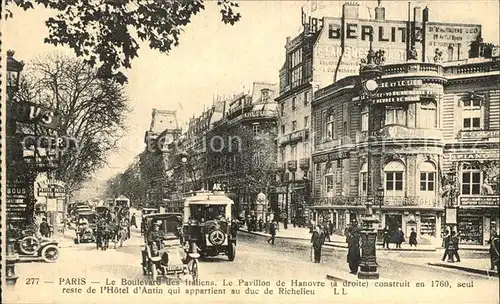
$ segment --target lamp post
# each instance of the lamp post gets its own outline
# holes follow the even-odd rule
[[[374,52],[372,48],[372,44],[370,41],[370,48],[366,60],[362,59],[360,70],[360,79],[362,90],[366,97],[366,103],[368,107],[367,150],[367,188],[366,215],[362,219],[361,239],[362,241],[362,253],[360,267],[358,274],[358,279],[379,279],[379,274],[377,269],[378,265],[376,261],[376,245],[377,230],[373,228],[373,224],[378,222],[372,211],[373,200],[372,181],[372,154],[373,112],[373,95],[377,93],[379,86],[378,81],[382,75],[382,71],[380,65],[384,62],[383,51]]]
[[[185,181],[186,169],[187,157],[185,156],[184,155],[181,159],[181,160],[183,167],[182,181],[182,185],[183,193],[185,193],[186,192],[185,187]]]

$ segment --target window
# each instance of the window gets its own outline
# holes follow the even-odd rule
[[[304,119],[304,128],[308,128],[309,122],[308,123],[309,117],[310,116],[305,116]]]
[[[292,132],[296,131],[297,125],[297,121],[292,121]]]
[[[286,131],[286,126],[284,125],[281,126],[281,131],[282,135],[284,135]]]
[[[462,180],[461,195],[477,195],[481,194],[482,172],[477,166],[465,165],[462,168]]]
[[[292,52],[291,61],[292,68],[295,67],[301,63],[302,63],[302,49],[300,48]]]
[[[285,161],[285,148],[280,148],[280,150],[281,162],[284,163]]]
[[[304,142],[303,145],[303,157],[306,158],[309,156],[309,144],[308,142]]]
[[[324,182],[324,187],[326,194],[326,196],[331,197],[335,196],[334,195],[334,183],[333,168],[331,163],[328,163],[326,167],[325,177]]]
[[[331,112],[330,114],[328,114],[326,122],[326,135],[325,139],[328,141],[333,140],[334,136],[334,116]]]
[[[481,129],[481,98],[471,98],[463,101],[464,108],[463,109],[463,129],[468,130],[476,130]]]
[[[388,125],[394,124],[406,126],[406,110],[401,107],[392,107],[388,106],[387,108],[386,106],[386,119],[385,124]]]
[[[293,97],[292,100],[292,110],[294,111],[296,108],[296,97]]]
[[[298,67],[293,70],[292,69],[291,75],[292,73],[292,87],[296,87],[300,85],[302,81],[302,66],[298,66]]]
[[[296,160],[297,152],[297,145],[292,145],[291,148],[291,160]]]
[[[253,133],[254,135],[258,135],[260,132],[260,125],[258,124],[254,124],[253,126],[252,124]]]
[[[361,111],[361,131],[368,131],[369,115],[369,110],[368,106],[364,106]]]
[[[309,92],[307,91],[305,92],[304,93],[304,106],[308,106],[309,102]]]
[[[430,192],[434,193],[436,186],[436,168],[434,164],[430,162],[423,162],[420,166],[419,168],[420,172],[420,191],[423,191]]]
[[[359,176],[360,182],[360,196],[366,196],[367,194],[368,176],[368,170],[367,163],[364,163],[361,167],[360,174],[360,178]]]
[[[385,195],[390,196],[403,196],[403,179],[405,170],[404,166],[401,162],[397,161],[391,161],[384,167],[385,177]]]
[[[421,116],[418,120],[421,128],[437,128],[437,111],[436,102],[433,100],[422,100],[420,106],[420,112]]]
[[[286,104],[282,103],[280,105],[281,108],[280,109],[281,116],[283,116],[285,111],[285,105]]]
[[[343,136],[346,137],[348,136],[348,126],[347,122],[344,121],[343,124]]]

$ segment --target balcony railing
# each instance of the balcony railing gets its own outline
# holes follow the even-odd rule
[[[315,198],[313,204],[313,205],[318,206],[361,206],[365,204],[366,202],[366,197],[352,196],[335,196],[333,197],[327,197]]]
[[[445,74],[450,75],[459,75],[468,74],[481,73],[496,72],[500,70],[500,63],[497,61],[483,61],[481,62],[466,62],[460,65],[456,64],[449,66],[444,67]]]
[[[303,129],[301,130],[295,131],[289,134],[285,135],[279,137],[278,141],[278,145],[284,145],[288,143],[299,141],[305,139],[309,136],[309,129]]]
[[[442,140],[443,136],[441,130],[437,129],[410,128],[404,126],[394,125],[389,125],[384,127],[379,130],[374,132],[374,139],[378,141],[382,140],[401,139],[423,139]],[[368,139],[368,135],[366,131],[361,131],[356,134],[356,143],[366,142]]]
[[[406,74],[409,73],[422,73],[439,75],[443,75],[443,68],[441,65],[432,63],[412,62],[414,63],[394,64],[382,66],[383,74],[386,75]]]
[[[438,199],[434,198],[430,198],[414,196],[398,197],[389,197],[388,196],[381,198],[374,198],[373,203],[374,206],[379,206],[381,202],[383,206],[398,207],[408,207],[412,206],[417,207],[431,207],[438,208],[442,206]],[[360,206],[365,204],[367,200],[367,196],[337,196],[333,197],[326,197],[316,198],[314,201],[314,205],[321,206]]]
[[[475,196],[464,196],[460,197],[460,205],[463,206],[488,206],[499,207],[500,205],[500,200],[498,195],[479,195]]]

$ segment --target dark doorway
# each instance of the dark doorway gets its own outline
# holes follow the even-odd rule
[[[385,221],[386,227],[387,225],[389,229],[389,233],[392,239],[398,229],[402,227],[402,215],[394,214],[386,214],[385,217]]]

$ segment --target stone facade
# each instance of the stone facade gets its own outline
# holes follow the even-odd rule
[[[378,82],[379,91],[370,98],[362,93],[358,76],[347,77],[315,93],[315,98],[312,104],[314,130],[313,175],[314,211],[317,220],[332,220],[336,228],[342,231],[355,217],[359,221],[363,211],[367,196],[374,197],[374,210],[380,219],[380,229],[387,225],[391,229],[401,228],[407,236],[413,227],[422,239],[440,237],[442,228],[447,224],[444,217],[445,206],[459,207],[458,226],[463,242],[482,244],[489,236],[489,231],[498,227],[498,168],[499,148],[498,141],[499,85],[498,62],[490,59],[470,59],[472,60],[444,64],[412,62],[382,66],[383,76]],[[442,181],[454,178],[459,189],[458,201],[449,202],[448,184]],[[371,150],[371,172],[367,171],[368,150]],[[372,124],[372,140],[368,142],[368,124]],[[372,192],[367,194],[369,180]],[[485,177],[488,184],[483,185]]]

